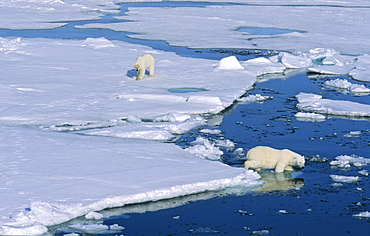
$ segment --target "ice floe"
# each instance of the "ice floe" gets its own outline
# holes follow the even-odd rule
[[[330,175],[331,179],[336,182],[349,183],[354,183],[359,181],[360,179],[360,177],[358,176],[348,176],[334,175]]]
[[[353,215],[353,217],[364,218],[370,218],[370,212],[368,211],[364,212],[361,212],[357,214]]]
[[[327,118],[323,115],[314,113],[306,112],[299,112],[294,115],[294,116],[297,120],[301,121],[305,121],[320,122],[325,120]]]
[[[297,108],[302,111],[307,112],[312,112],[327,115],[339,116],[348,117],[370,117],[370,105],[344,100],[340,100],[324,99],[321,95],[306,93],[300,93],[295,97],[298,99]]]
[[[370,94],[370,89],[364,86],[365,85],[354,84],[345,79],[334,79],[336,80],[331,80],[325,81],[324,85],[330,88],[332,88],[341,92],[355,94],[353,95],[361,96]]]
[[[237,99],[238,102],[247,102],[252,103],[256,102],[257,103],[261,103],[267,100],[273,99],[273,97],[271,96],[264,96],[260,94],[256,94],[254,95],[250,95]]]
[[[330,162],[330,165],[333,166],[340,168],[350,168],[352,164],[355,167],[362,167],[362,166],[370,164],[370,159],[354,155],[349,156],[347,155],[340,155],[342,156],[337,156],[334,160]]]

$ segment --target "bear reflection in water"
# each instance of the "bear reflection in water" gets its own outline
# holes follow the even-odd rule
[[[298,189],[304,186],[304,179],[300,178],[293,178],[292,176],[292,172],[277,173],[273,171],[258,171],[261,177],[261,181],[265,182],[263,186],[257,189],[253,190],[253,191],[260,192],[265,192],[279,190],[286,191],[292,189]]]

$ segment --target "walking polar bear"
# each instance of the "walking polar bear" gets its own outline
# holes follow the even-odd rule
[[[247,154],[247,159],[244,164],[245,169],[251,168],[255,170],[266,169],[275,169],[275,172],[280,173],[285,171],[283,170],[289,171],[293,171],[293,166],[297,166],[304,169],[305,161],[304,157],[294,152],[287,149],[280,150],[265,146],[258,146],[249,150]]]
[[[143,55],[138,57],[133,66],[138,73],[136,80],[142,80],[142,79],[145,74],[146,69],[150,69],[149,70],[150,73],[148,77],[154,77],[155,58],[150,54],[145,54]]]

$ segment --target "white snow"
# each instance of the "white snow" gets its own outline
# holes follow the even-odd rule
[[[235,56],[231,56],[224,58],[220,60],[216,69],[221,70],[227,70],[240,69],[244,69],[243,67]]]
[[[321,95],[306,93],[300,93],[295,97],[298,99],[297,108],[302,111],[307,112],[311,112],[328,115],[333,115],[347,117],[370,117],[370,105],[353,102],[344,100],[340,100],[324,99]]]

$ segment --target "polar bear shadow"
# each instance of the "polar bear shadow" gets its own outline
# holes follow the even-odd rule
[[[279,190],[280,191],[285,191],[293,189],[298,189],[304,186],[304,179],[300,178],[293,178],[292,176],[292,172],[276,173],[278,172],[270,171],[258,171],[258,173],[261,177],[261,181],[265,182],[263,186],[257,189],[256,189],[252,191],[259,192],[266,192]]]
[[[136,78],[137,76],[137,71],[134,69],[130,69],[132,70],[128,70],[126,74],[126,76],[132,78]],[[149,74],[149,70],[145,70],[145,75],[148,76],[149,76],[150,72]]]

